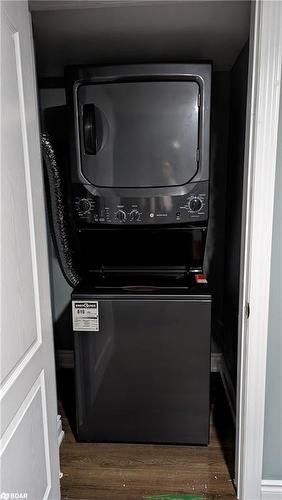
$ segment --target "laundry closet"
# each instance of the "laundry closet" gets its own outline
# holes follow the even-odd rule
[[[30,1],[37,73],[49,231],[49,249],[59,410],[68,433],[61,446],[62,488],[63,495],[80,498],[110,498],[103,488],[102,472],[98,461],[102,460],[113,498],[140,498],[163,494],[196,494],[208,498],[234,498],[236,397],[241,229],[250,20],[250,1],[49,2]],[[75,465],[76,456],[86,461],[89,452],[93,461],[93,481],[99,485],[86,491],[81,469]],[[142,471],[137,465],[140,455],[146,472],[141,485]],[[118,481],[113,468],[124,478]],[[152,470],[158,464],[157,480]],[[75,492],[76,484],[81,488],[75,497]]]

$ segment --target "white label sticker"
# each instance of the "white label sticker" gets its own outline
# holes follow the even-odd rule
[[[95,331],[95,332],[99,331],[99,318],[98,301],[94,301],[72,300],[72,308],[73,330],[76,331]]]

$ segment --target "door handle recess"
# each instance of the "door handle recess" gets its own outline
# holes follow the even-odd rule
[[[85,153],[89,155],[97,155],[97,142],[96,125],[96,121],[95,104],[85,104],[83,107],[83,127],[84,145]]]

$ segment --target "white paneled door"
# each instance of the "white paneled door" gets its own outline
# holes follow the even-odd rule
[[[0,499],[25,498],[29,500],[60,499],[56,392],[48,262],[42,167],[40,147],[36,84],[31,24],[27,1],[2,1],[1,6],[1,295],[1,478]]]

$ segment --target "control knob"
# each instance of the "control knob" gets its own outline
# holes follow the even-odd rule
[[[91,207],[91,204],[89,200],[85,198],[83,198],[79,200],[78,203],[77,208],[78,206],[78,211],[84,214],[90,211]]]
[[[138,210],[135,209],[131,211],[129,215],[130,219],[130,221],[138,221],[140,216],[140,214]]]
[[[203,205],[202,200],[198,197],[193,197],[189,202],[189,209],[193,212],[197,212],[201,209]]]
[[[122,210],[118,210],[116,214],[116,218],[121,222],[125,221],[126,219],[126,213]]]

